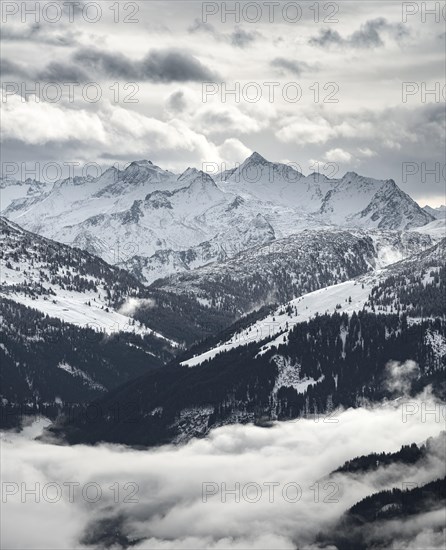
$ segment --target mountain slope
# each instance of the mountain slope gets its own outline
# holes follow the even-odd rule
[[[265,305],[284,302],[320,288],[341,282],[403,258],[419,249],[432,245],[432,239],[427,235],[421,235],[415,232],[406,233],[396,232],[370,232],[326,229],[301,231],[289,237],[277,240],[272,243],[245,251],[224,262],[211,264],[186,274],[180,274],[155,282],[150,288],[163,289],[181,295],[187,295],[218,310],[234,311],[240,316]]]
[[[172,353],[176,353],[185,346],[221,331],[235,321],[234,313],[224,311],[215,311],[189,296],[170,292],[161,288],[147,288],[126,271],[108,264],[103,260],[87,252],[45,238],[27,231],[0,216],[0,296],[40,311],[49,316],[80,327],[92,329],[99,333],[108,334],[126,332],[155,337],[164,341]]]
[[[106,413],[97,426],[90,426],[80,415],[72,425],[57,425],[53,433],[61,433],[73,442],[113,441],[122,443],[154,445],[171,441],[185,441],[192,437],[205,435],[212,428],[227,423],[281,420],[314,414],[324,414],[339,406],[349,407],[359,405],[363,399],[376,400],[396,398],[397,392],[386,383],[388,362],[410,362],[412,375],[408,391],[417,391],[431,383],[438,396],[446,396],[444,377],[446,365],[446,325],[443,316],[436,313],[438,298],[445,292],[444,242],[422,253],[373,275],[395,296],[392,308],[373,298],[374,280],[362,288],[361,279],[351,282],[351,287],[335,297],[340,301],[332,310],[324,313],[327,303],[324,293],[329,294],[334,287],[319,291],[319,305],[309,315],[304,304],[309,294],[279,308],[278,313],[283,319],[270,314],[273,331],[251,335],[254,325],[243,328],[248,337],[229,349],[220,349],[210,356],[202,355],[193,368],[188,367],[188,357],[206,348],[204,343],[169,366],[119,388],[99,403],[103,411],[132,399],[136,403],[132,418],[134,425],[131,431],[124,427],[125,422],[109,423]],[[409,275],[420,282],[416,302],[403,313],[402,308],[407,289],[396,280],[394,273],[406,276],[411,286]],[[423,319],[418,318],[417,301],[426,304]],[[355,288],[359,295],[350,302],[348,293]]]
[[[444,509],[446,502],[446,482],[445,476],[446,450],[446,432],[442,431],[437,437],[431,437],[423,444],[403,445],[399,451],[391,453],[376,453],[351,459],[327,477],[334,486],[354,488],[366,487],[368,492],[362,492],[363,498],[347,509],[335,524],[317,537],[318,546],[324,547],[333,545],[340,550],[379,548],[442,548],[444,544]]]
[[[444,356],[438,365],[436,354],[430,352],[429,335],[435,334],[444,341],[446,337],[446,325],[440,320],[427,320],[417,324],[410,324],[396,315],[379,315],[361,312],[357,315],[324,315],[295,326],[287,341],[259,354],[259,343],[253,343],[215,356],[211,361],[192,368],[171,365],[120,387],[98,402],[97,406],[103,413],[94,426],[87,422],[83,412],[69,424],[59,423],[50,431],[63,435],[70,443],[108,441],[137,445],[156,445],[169,442],[181,442],[206,435],[212,428],[227,424],[252,422],[261,423],[313,415],[326,415],[339,406],[347,407],[358,406],[364,400],[379,400],[397,396],[388,391],[383,383],[386,377],[386,364],[390,361],[416,361],[420,366],[420,376],[414,383],[417,389],[432,383],[444,398]],[[118,422],[109,420],[109,412],[113,407],[129,402],[135,403],[132,413],[120,418]]]
[[[432,458],[441,461],[445,460],[444,456],[446,452],[446,431],[441,431],[438,437],[431,437],[423,445],[411,444],[402,446],[400,450],[393,453],[373,453],[369,455],[357,457],[350,460],[345,463],[329,475],[333,476],[340,473],[354,474],[359,476],[369,472],[375,472],[381,469],[384,469],[393,464],[417,466],[421,466]],[[433,470],[432,466],[428,465]]]
[[[405,312],[414,317],[419,317],[424,315],[441,316],[444,311],[444,298],[446,291],[446,274],[444,268],[446,239],[425,251],[388,266],[384,269],[368,273],[351,280],[329,286],[303,295],[277,307],[271,308],[267,315],[258,317],[253,323],[235,328],[233,332],[225,331],[225,339],[211,339],[207,345],[203,343],[188,350],[182,364],[189,366],[195,366],[211,359],[218,354],[252,343],[270,340],[261,348],[262,352],[274,346],[285,343],[294,326],[323,314],[344,313],[351,314],[365,310],[372,312],[387,313]]]
[[[124,332],[115,332],[109,335],[95,331],[91,328],[68,323],[11,300],[0,298],[0,315],[2,326],[0,341],[0,361],[2,366],[0,376],[0,425],[18,425],[24,414],[38,414],[52,418],[61,413],[69,414],[110,390],[153,369],[160,368],[172,358],[173,354],[166,342],[149,334]]]
[[[444,508],[446,504],[446,478],[444,477],[418,487],[403,490],[399,488],[378,492],[363,499],[348,510],[334,527],[330,534],[321,535],[318,542],[330,546],[334,545],[338,550],[367,550],[371,548],[383,549],[390,548],[444,548]],[[419,533],[422,546],[409,546],[409,541],[416,538]],[[436,541],[433,546],[427,540]],[[429,546],[424,546],[423,537]]]
[[[131,309],[132,304],[144,304],[149,308],[150,302],[144,302],[145,290],[140,283],[125,271],[107,264],[102,260],[81,250],[72,248],[28,232],[3,218],[0,218],[0,239],[2,246],[0,253],[1,268],[0,279],[0,296],[39,310],[48,315],[59,318],[64,321],[90,327],[100,332],[108,333],[121,331],[145,334],[153,334],[160,338],[164,338],[147,326],[140,325],[124,312]],[[169,342],[170,346],[175,346],[175,342]]]
[[[0,345],[2,420],[18,420],[21,409],[47,411],[50,417],[69,403],[83,404],[123,382],[169,362],[181,348],[176,342],[137,320],[132,315],[137,308],[150,308],[153,302],[145,296],[146,289],[129,274],[81,250],[71,248],[31,233],[0,217],[0,316],[2,328]]]
[[[8,208],[12,202],[22,199],[31,199],[43,194],[51,189],[51,185],[34,179],[28,178],[24,181],[19,181],[12,178],[0,178],[0,213]]]

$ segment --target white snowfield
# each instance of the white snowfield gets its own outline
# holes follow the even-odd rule
[[[16,200],[26,198],[36,197],[51,190],[51,184],[47,184],[28,179],[24,182],[19,182],[14,180],[0,179],[0,212],[5,210]]]
[[[82,328],[87,328],[110,335],[114,333],[124,332],[140,335],[150,334],[168,342],[175,347],[179,347],[177,343],[133,319],[116,311],[109,307],[106,312],[106,301],[98,301],[97,296],[94,292],[79,292],[57,289],[57,296],[39,296],[32,298],[21,293],[1,290],[5,280],[2,272],[2,277],[0,285],[0,297],[9,299],[28,307],[36,309],[42,313]],[[86,302],[90,302],[92,306],[88,306]]]
[[[49,270],[47,265],[36,260],[30,261],[21,256],[17,261],[0,262],[0,297],[8,299],[37,310],[49,316],[77,326],[81,328],[88,328],[109,335],[113,333],[123,332],[141,335],[150,334],[164,340],[174,347],[178,348],[179,344],[135,320],[131,316],[126,314],[136,310],[140,306],[145,305],[146,300],[131,298],[117,311],[108,305],[105,281],[83,276],[96,284],[98,292],[93,290],[82,292],[62,288],[57,284],[51,284],[43,279],[41,274],[49,275]],[[26,282],[41,284],[44,289],[51,289],[56,294],[30,296],[22,291],[14,290],[13,285],[19,285]],[[71,274],[75,275],[77,271],[70,269]],[[7,239],[3,244],[7,247]],[[62,268],[58,270],[63,273]]]
[[[416,232],[421,234],[428,235],[433,239],[440,240],[446,237],[446,218],[438,219],[431,222],[421,227],[413,228],[410,231]]]
[[[101,257],[107,262],[122,265],[149,283],[162,276],[191,269],[216,260],[224,249],[230,257],[243,250],[287,236],[307,228],[333,227],[400,230],[422,226],[434,220],[434,216],[421,208],[391,180],[377,180],[349,172],[339,179],[330,179],[320,174],[304,175],[289,166],[268,161],[255,152],[236,169],[211,176],[191,167],[179,176],[154,165],[146,160],[133,162],[122,172],[112,167],[97,178],[76,178],[58,182],[50,189],[44,188],[29,195],[25,185],[22,196],[11,196],[1,208],[4,216],[31,231],[67,244],[78,246]],[[22,186],[7,186],[7,193],[16,192]],[[179,258],[178,253],[191,251]]]
[[[306,294],[289,302],[278,308],[271,314],[242,331],[234,335],[231,339],[200,355],[183,362],[182,365],[192,367],[200,364],[214,357],[219,353],[255,342],[259,342],[265,339],[270,340],[260,348],[259,353],[262,354],[272,347],[286,342],[289,333],[295,325],[312,319],[317,314],[331,314],[335,312],[351,314],[355,311],[359,311],[363,309],[372,288],[377,282],[376,276],[369,275],[331,286]],[[293,310],[290,316],[286,311],[289,306]],[[342,306],[337,309],[338,305]]]

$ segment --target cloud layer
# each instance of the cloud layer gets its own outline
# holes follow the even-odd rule
[[[193,441],[182,447],[169,446],[147,451],[135,451],[112,445],[62,447],[30,440],[27,433],[20,435],[6,434],[3,438],[3,479],[12,482],[24,482],[29,489],[40,482],[40,494],[45,483],[55,483],[65,488],[58,503],[36,502],[32,496],[21,502],[21,493],[9,497],[2,514],[2,542],[7,548],[81,548],[88,544],[99,548],[107,539],[116,550],[129,539],[137,542],[135,548],[181,549],[186,548],[228,549],[261,548],[318,548],[314,541],[319,531],[330,528],[345,510],[368,494],[390,487],[400,487],[403,482],[425,483],[441,475],[444,469],[443,460],[433,453],[422,467],[396,466],[376,470],[360,478],[338,475],[331,479],[332,485],[326,486],[326,475],[353,457],[375,451],[396,451],[404,444],[421,441],[438,434],[443,427],[432,414],[422,418],[420,412],[423,402],[429,411],[436,405],[428,392],[411,401],[410,414],[405,416],[402,402],[335,413],[329,421],[302,420],[275,424],[271,429],[249,426],[228,426],[212,431],[207,439]],[[432,529],[439,527],[439,516],[435,514],[394,525],[396,539],[413,548],[424,539],[434,548],[441,548],[440,539]],[[103,494],[95,504],[82,498],[81,491],[88,484],[98,484]],[[68,501],[66,482],[80,483],[73,491],[73,502]],[[98,491],[91,486],[86,498],[94,499]]]

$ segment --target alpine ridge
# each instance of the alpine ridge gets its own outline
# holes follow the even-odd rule
[[[338,180],[316,173],[305,176],[291,165],[271,162],[255,152],[237,167],[212,176],[192,166],[178,175],[157,166],[148,160],[133,161],[123,170],[111,167],[98,177],[77,177],[56,182],[51,188],[47,185],[8,183],[6,189],[14,190],[2,207],[2,215],[31,231],[84,249],[113,264],[117,264],[128,269],[143,282],[148,283],[171,274],[190,270],[225,257],[221,250],[229,257],[245,249],[288,236],[304,228],[348,227],[352,228],[405,230],[425,225],[436,219],[433,214],[421,208],[391,180],[380,181],[349,172]]]

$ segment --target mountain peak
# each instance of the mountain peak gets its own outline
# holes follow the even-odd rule
[[[261,164],[265,164],[269,162],[262,156],[257,152],[253,152],[244,162],[243,164],[252,163]]]
[[[75,176],[66,178],[59,180],[54,183],[54,189],[60,189],[64,187],[84,185],[84,184],[91,183],[95,178],[90,175],[84,176]]]
[[[105,175],[106,174],[115,174],[119,173],[119,169],[114,166],[110,166],[102,172],[101,176]]]
[[[348,179],[352,180],[357,178],[360,177],[357,173],[353,171],[348,171],[350,172],[346,172],[343,178],[344,179]]]
[[[153,165],[153,163],[149,160],[144,159],[142,160],[134,161],[130,163],[130,167],[131,165],[142,166],[146,166]]]
[[[155,165],[149,160],[132,161],[124,170],[122,180],[128,183],[142,183],[148,181],[160,181],[172,176],[168,172]]]
[[[188,167],[179,177],[178,175],[177,181],[181,182],[186,185],[187,185],[189,189],[196,189],[217,188],[216,184],[210,175],[198,169]]]
[[[218,190],[218,188],[211,176],[202,171],[192,169],[196,171],[190,174],[189,183],[189,189],[193,189],[195,190],[199,189],[203,190],[212,188]]]
[[[194,177],[201,172],[197,169],[193,167],[188,167],[183,173],[178,176],[177,180],[179,181],[183,181],[192,177]]]
[[[398,187],[396,183],[393,179],[388,179],[387,181],[386,179],[386,184],[390,187],[396,188]]]

